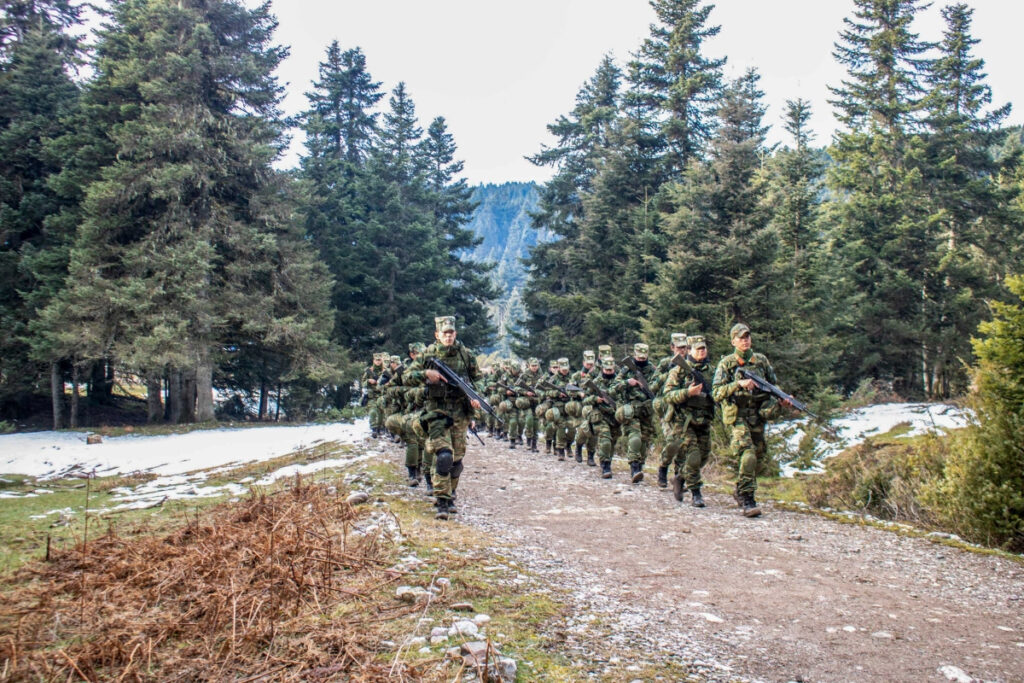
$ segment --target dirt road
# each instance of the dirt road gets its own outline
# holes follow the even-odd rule
[[[585,672],[603,673],[612,665],[641,673],[646,665],[673,661],[701,680],[834,681],[1024,680],[1024,565],[1011,560],[965,551],[871,527],[843,524],[816,515],[784,511],[762,502],[763,517],[744,519],[730,496],[710,492],[705,510],[677,503],[669,490],[657,488],[649,463],[647,477],[639,486],[628,483],[625,463],[616,460],[613,480],[600,480],[596,468],[516,449],[489,440],[487,448],[471,444],[460,489],[460,521],[482,527],[513,545],[516,559],[569,593],[574,614],[553,633]]]

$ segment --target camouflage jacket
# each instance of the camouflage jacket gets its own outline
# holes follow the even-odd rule
[[[622,366],[619,371],[613,384],[611,394],[618,400],[631,403],[637,406],[650,402],[640,386],[631,386],[628,381],[635,378],[634,374],[628,367]],[[652,380],[656,378],[656,369],[652,362],[648,361],[638,365],[648,383],[653,389]]]
[[[771,417],[778,402],[773,395],[756,389],[752,391],[741,388],[738,383],[741,378],[738,371],[742,368],[758,373],[770,383],[779,384],[775,372],[765,355],[753,352],[749,361],[744,361],[736,352],[725,356],[719,362],[715,371],[712,389],[712,398],[723,407],[723,422],[728,425],[734,424],[738,418],[757,423],[763,422]]]
[[[369,398],[374,399],[380,395],[380,389],[377,383],[386,368],[382,365],[378,367],[371,364],[364,371],[361,377],[360,384],[366,391]],[[374,380],[371,385],[370,380]]]
[[[456,341],[450,348],[436,342],[428,346],[423,356],[423,366],[419,369],[410,369],[404,375],[404,382],[409,386],[425,386],[424,408],[428,411],[440,411],[456,416],[470,416],[473,412],[467,397],[458,387],[442,381],[430,384],[426,380],[427,359],[437,358],[471,384],[475,384],[479,380],[480,375],[474,354],[460,342]]]
[[[687,355],[685,361],[689,369],[695,369],[704,377],[708,384],[708,393],[703,392],[696,396],[690,396],[689,391],[694,381],[688,369],[673,365],[667,375],[661,395],[665,401],[671,408],[665,415],[665,420],[690,420],[698,424],[710,422],[714,414],[714,401],[710,395],[711,383],[711,367],[707,360],[697,361]]]
[[[586,393],[582,403],[586,406],[593,406],[608,422],[615,423],[614,410],[607,403],[598,400],[600,397],[597,391],[586,384],[582,385]],[[611,387],[617,380],[616,374],[606,375],[602,372],[598,372],[592,378],[593,382],[611,395]]]

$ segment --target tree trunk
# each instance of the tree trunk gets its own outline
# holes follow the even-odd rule
[[[164,409],[162,397],[162,380],[160,377],[152,376],[147,378],[147,422],[154,423],[163,419],[164,415]]]
[[[277,400],[275,410],[275,422],[279,422],[280,418],[281,397],[282,389],[280,382],[277,387]]]
[[[62,425],[62,414],[64,391],[63,378],[58,361],[51,363],[51,385],[53,424],[53,430],[59,430]]]
[[[72,430],[78,428],[79,408],[79,367],[77,363],[73,363],[72,368],[72,389],[69,426]]]
[[[183,410],[183,389],[182,374],[180,370],[174,369],[169,372],[168,383],[167,420],[173,424],[181,423]]]
[[[260,397],[258,413],[258,421],[264,421],[267,417],[267,413],[269,398],[269,388],[265,379],[261,379],[260,392]]]
[[[200,352],[199,364],[196,369],[196,376],[195,387],[197,396],[195,414],[196,422],[211,422],[215,420],[212,380],[213,367],[208,348],[203,348]]]

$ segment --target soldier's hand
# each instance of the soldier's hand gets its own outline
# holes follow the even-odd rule
[[[471,407],[475,410],[479,410],[481,406],[479,401],[474,399],[470,402]]]
[[[428,382],[433,383],[437,383],[441,381],[447,382],[443,376],[439,371],[432,369],[428,369],[424,372]]]
[[[373,379],[369,379],[367,383],[370,385],[376,385],[377,383],[377,381]]]
[[[688,395],[691,397],[701,394],[703,388],[701,384],[694,383],[689,387],[688,391]]]
[[[506,395],[509,396],[513,396],[514,394],[515,393],[511,390],[506,390]]]
[[[596,402],[600,403],[604,403],[606,402],[604,398],[600,396],[596,397]]]
[[[631,386],[635,386],[634,387],[639,385],[639,381],[634,378],[630,378],[627,383]]]
[[[750,379],[740,379],[737,383],[740,387],[749,391],[753,391],[756,386],[754,380]]]
[[[528,391],[526,395],[529,397],[534,397],[536,396],[534,392],[530,391]]]

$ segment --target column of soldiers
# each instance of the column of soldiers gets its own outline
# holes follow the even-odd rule
[[[780,404],[773,394],[761,391],[740,370],[754,371],[773,384],[778,381],[766,356],[752,351],[750,329],[737,323],[729,333],[734,350],[711,368],[705,337],[671,334],[670,355],[651,363],[648,344],[635,343],[631,354],[617,363],[608,344],[583,353],[581,369],[573,373],[568,357],[552,360],[545,372],[539,358],[529,358],[524,367],[508,359],[478,370],[474,355],[455,339],[454,317],[436,318],[435,343],[428,347],[418,343],[410,344],[406,361],[384,353],[374,354],[373,364],[364,371],[362,382],[370,412],[370,427],[375,438],[390,433],[405,443],[409,486],[425,482],[428,494],[435,495],[438,518],[446,519],[455,512],[455,495],[471,419],[485,426],[489,436],[537,454],[543,439],[545,454],[582,463],[600,467],[600,477],[611,479],[613,452],[620,451],[628,462],[633,484],[643,481],[645,464],[652,450],[657,460],[657,485],[665,489],[671,485],[675,500],[683,502],[689,492],[692,506],[704,508],[701,473],[711,454],[711,428],[717,409],[731,437],[730,447],[739,464],[734,496],[746,517],[762,514],[755,500],[758,463],[766,460],[765,424],[778,414]],[[425,365],[426,358],[442,358],[495,408],[496,417],[483,411]]]

